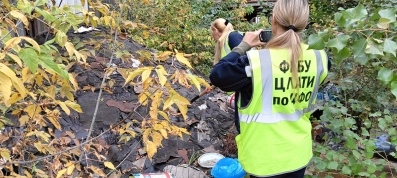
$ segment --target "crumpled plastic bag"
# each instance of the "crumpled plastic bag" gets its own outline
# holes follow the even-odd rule
[[[211,171],[211,175],[215,178],[243,178],[246,174],[246,173],[243,169],[241,164],[239,163],[237,159],[229,158],[222,158],[222,159],[218,161],[212,169]]]

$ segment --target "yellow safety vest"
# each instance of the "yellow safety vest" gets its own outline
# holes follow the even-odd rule
[[[240,98],[238,107],[241,133],[236,138],[238,149],[238,159],[247,173],[260,177],[273,176],[287,173],[299,170],[306,166],[312,157],[312,149],[311,126],[309,119],[311,112],[314,106],[319,86],[328,74],[327,63],[327,57],[324,51],[312,50],[307,50],[308,46],[302,44],[303,53],[301,59],[298,63],[299,79],[300,87],[297,89],[292,89],[292,76],[289,52],[285,49],[271,49],[253,50],[246,52],[250,62],[250,67],[246,70],[248,76],[252,76],[253,92],[251,100],[245,108],[241,107]]]

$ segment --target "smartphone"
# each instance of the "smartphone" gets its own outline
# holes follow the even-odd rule
[[[272,37],[272,31],[270,30],[264,30],[259,34],[259,38],[261,42],[265,42],[266,44],[266,42],[270,41],[270,40]]]

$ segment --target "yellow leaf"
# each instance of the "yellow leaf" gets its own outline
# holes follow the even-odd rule
[[[29,25],[29,21],[28,20],[23,14],[16,10],[13,10],[9,12],[12,16],[21,20],[24,24],[26,29],[28,29]]]
[[[186,105],[190,105],[190,101],[189,101],[184,97],[180,95],[174,91],[173,93],[173,97],[172,97],[175,103],[178,104]]]
[[[69,54],[69,58],[71,58],[72,57],[75,50],[74,45],[70,42],[66,42],[65,45],[65,47]]]
[[[27,106],[25,109],[24,107],[24,111],[28,114],[28,116],[32,118],[34,116],[37,114],[38,114],[42,111],[41,107],[39,107],[36,105],[31,105]]]
[[[173,53],[172,51],[165,51],[161,53],[158,55],[158,57],[161,61],[165,61],[165,60],[169,59],[170,55],[174,54]]]
[[[65,101],[64,103],[69,107],[76,111],[76,112],[83,113],[83,111],[81,109],[80,105],[74,102],[70,101]]]
[[[86,1],[86,0],[81,0],[81,4],[84,8]]]
[[[5,103],[6,107],[10,107],[12,105],[9,102],[10,96],[12,92],[12,83],[9,77],[4,74],[1,71],[0,73],[0,90],[2,94],[3,98],[3,100]]]
[[[156,148],[162,145],[161,143],[163,139],[162,135],[158,132],[153,132],[151,135],[153,142],[156,147]]]
[[[73,164],[71,164],[67,169],[67,175],[71,175],[74,169],[75,169],[75,165]]]
[[[147,67],[143,67],[145,68],[140,68],[135,70],[131,73],[128,73],[128,77],[127,77],[125,82],[123,86],[127,85],[126,84],[134,79],[135,79],[135,77],[139,75],[144,71],[149,68]]]
[[[56,100],[58,101],[56,101],[57,103],[67,115],[70,115],[70,111],[66,104],[64,102]]]
[[[17,78],[15,73],[9,68],[4,64],[2,63],[0,63],[0,71],[2,72],[10,78],[13,84],[13,85],[18,91],[21,95],[23,97],[27,96],[26,95],[25,88],[22,82],[19,78]]]
[[[149,159],[152,160],[152,158],[157,151],[157,147],[155,145],[152,141],[147,141],[145,145],[145,149],[147,153]]]
[[[29,117],[26,115],[24,115],[19,118],[20,126],[24,126],[29,120]]]
[[[50,86],[46,89],[45,88],[46,93],[47,91],[46,96],[48,96],[52,99],[55,99],[56,95],[56,88],[57,90],[56,86],[52,85]]]
[[[64,47],[64,46],[67,41],[67,37],[66,33],[60,30],[58,30],[56,34],[56,35],[55,39],[58,44],[62,47]]]
[[[26,82],[29,78],[31,75],[30,69],[27,67],[26,67],[22,69],[22,78],[23,82]]]
[[[112,169],[112,170],[116,169],[112,163],[110,162],[104,162],[105,167]]]
[[[142,76],[142,82],[145,82],[147,79],[147,77],[148,79],[151,73],[151,69],[146,69],[148,70],[143,71]]]
[[[140,103],[144,106],[146,106],[148,102],[148,96],[151,94],[148,92],[143,92],[145,93],[141,93],[138,97],[139,101],[138,99],[139,103]]]
[[[183,104],[176,103],[176,104],[178,107],[185,121],[187,118],[187,112],[188,110],[187,105]]]
[[[13,95],[12,93],[10,100],[9,99],[9,104],[13,104],[17,102],[23,98],[18,94],[20,93],[14,93]]]
[[[63,169],[61,170],[57,173],[57,174],[56,178],[58,178],[63,177],[61,176],[67,172],[67,169]]]
[[[2,158],[6,158],[7,160],[11,160],[10,155],[10,151],[6,148],[0,148],[0,155]]]
[[[16,34],[17,32],[17,28],[14,22],[11,20],[7,18],[4,18],[4,19],[9,25]],[[5,26],[7,25],[2,24]]]
[[[7,53],[7,55],[13,59],[20,67],[22,67],[22,63],[21,59],[17,56],[11,53]]]
[[[163,74],[162,70],[160,69],[156,69],[156,72],[158,76],[161,86],[165,86],[164,85],[167,81],[167,79]]]
[[[194,85],[195,85],[199,92],[200,92],[201,89],[199,81],[195,78],[197,77],[191,74],[187,74],[187,75],[191,80]]]
[[[154,130],[158,130],[163,129],[163,125],[159,124],[155,124],[153,128]]]
[[[159,131],[164,138],[167,139],[168,139],[168,134],[166,130],[164,129],[160,129]]]
[[[5,43],[4,48],[5,52],[6,51],[12,48],[16,45],[20,43],[21,42],[21,38],[19,37],[15,37],[10,39]]]
[[[38,52],[39,54],[41,50],[40,51],[40,47],[36,41],[31,38],[22,36],[20,37],[25,40],[31,44]]]
[[[99,176],[107,177],[106,176],[106,174],[100,169],[94,166],[90,166],[90,168],[93,172]]]
[[[211,85],[210,85],[203,79],[197,76],[196,75],[196,79],[202,84],[206,87],[211,87]]]
[[[161,111],[158,111],[158,115],[159,114],[165,119],[169,121],[169,117],[168,116],[165,112]]]
[[[163,109],[163,110],[167,109],[169,107],[174,103],[172,99],[172,96],[171,96],[164,102]]]
[[[25,170],[24,173],[28,178],[32,178],[32,175],[28,172],[30,171]]]
[[[7,11],[11,11],[11,7],[9,1],[10,0],[1,0],[3,1],[3,5],[6,7]],[[1,32],[0,35],[1,37]]]
[[[149,4],[149,1],[148,0],[144,0],[142,1],[146,4]]]
[[[190,63],[187,58],[185,58],[183,53],[177,53],[175,56],[178,61],[184,64],[190,68],[192,68],[191,64]]]
[[[69,80],[72,84],[74,88],[75,92],[76,91],[80,88],[78,88],[78,84],[76,80],[75,81],[75,77],[70,73],[69,74]]]

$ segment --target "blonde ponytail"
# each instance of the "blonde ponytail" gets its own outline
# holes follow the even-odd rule
[[[222,18],[218,18],[212,23],[210,28],[214,31],[215,30],[221,33],[221,35],[219,39],[218,39],[216,43],[215,49],[214,62],[213,60],[214,65],[219,62],[220,58],[221,60],[222,50],[225,42],[226,42],[229,35],[234,29],[232,24],[226,20]]]
[[[299,89],[300,84],[299,83],[298,62],[301,58],[302,54],[301,42],[300,31],[304,29],[308,22],[309,12],[309,8],[307,0],[278,0],[275,5],[273,10],[274,20],[277,25],[284,28],[285,32],[274,37],[270,40],[266,46],[266,48],[285,48],[289,49],[291,66],[293,87]]]

